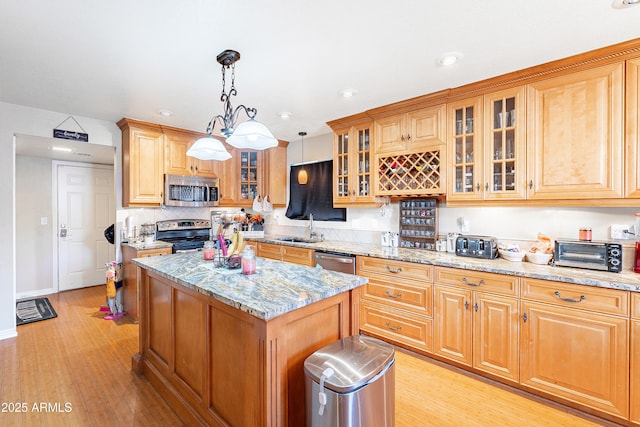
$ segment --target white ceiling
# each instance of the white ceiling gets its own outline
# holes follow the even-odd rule
[[[294,141],[302,129],[310,137],[331,132],[326,122],[390,103],[457,86],[608,45],[640,37],[640,6],[614,10],[611,0],[563,1],[465,0],[450,1],[418,0],[271,0],[182,0],[114,0],[106,1],[84,0],[2,0],[0,35],[0,101],[115,122],[123,116],[203,132],[212,115],[221,114],[221,68],[215,56],[226,48],[240,51],[242,58],[236,65],[237,96],[232,105],[244,104],[258,109],[257,119],[267,125],[277,138]],[[447,50],[464,54],[459,63],[447,68],[437,65],[436,59]],[[354,87],[359,93],[350,100],[341,99],[338,91]],[[282,110],[294,113],[287,122],[277,116]],[[157,113],[167,109],[175,115],[166,118]]]

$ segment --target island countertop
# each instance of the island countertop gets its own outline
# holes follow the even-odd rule
[[[214,268],[212,261],[204,261],[202,252],[188,252],[156,257],[136,258],[131,261],[138,266],[217,300],[263,320],[267,320],[361,286],[367,283],[368,279],[364,277],[341,273],[257,257],[256,273],[251,275],[243,275],[239,269]]]

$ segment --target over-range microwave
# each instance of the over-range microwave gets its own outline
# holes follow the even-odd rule
[[[202,207],[217,206],[219,202],[219,182],[218,178],[207,178],[196,176],[185,176],[166,174],[165,178],[164,205],[169,206],[192,207]]]

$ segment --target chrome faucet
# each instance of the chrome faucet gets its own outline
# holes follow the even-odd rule
[[[313,214],[311,212],[309,215],[309,225],[310,235],[310,239],[317,239],[318,237],[318,235],[315,229],[313,218]]]

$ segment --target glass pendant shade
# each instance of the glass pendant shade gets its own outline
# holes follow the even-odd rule
[[[222,143],[218,139],[211,137],[204,137],[197,140],[188,150],[186,154],[189,156],[197,158],[201,160],[226,160],[231,158],[231,154],[227,151]]]
[[[262,150],[278,146],[278,141],[272,134],[265,125],[258,122],[253,119],[250,119],[239,124],[231,136],[226,139],[227,143],[237,148],[246,149]]]
[[[299,170],[297,178],[299,184],[302,185],[306,185],[308,181],[308,175],[306,170],[304,169],[300,169],[302,170]]]

